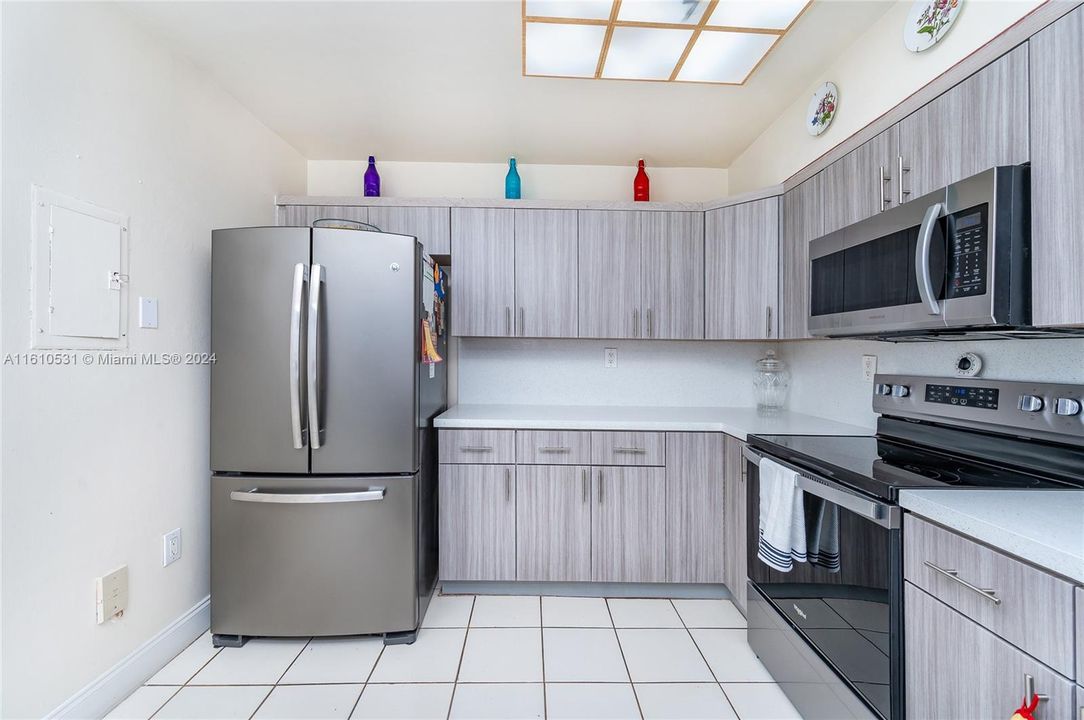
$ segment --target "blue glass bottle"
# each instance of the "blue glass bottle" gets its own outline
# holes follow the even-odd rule
[[[368,167],[364,175],[363,185],[365,197],[380,197],[380,177],[376,168],[375,160],[375,156],[369,156],[368,161]]]
[[[505,180],[505,199],[521,199],[521,180],[518,171],[515,157],[509,158],[509,168]]]

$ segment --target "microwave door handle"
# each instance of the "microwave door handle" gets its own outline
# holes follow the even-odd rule
[[[319,355],[320,317],[320,303],[324,282],[323,265],[313,264],[311,269],[307,331],[307,379],[309,442],[312,449],[319,449],[322,445],[320,434],[321,429],[319,412],[320,386],[319,368],[321,359]]]
[[[305,287],[309,277],[306,263],[297,263],[294,269],[291,304],[289,363],[290,369],[289,387],[290,393],[291,422],[293,445],[294,449],[302,449],[307,441],[307,434],[302,415],[302,358],[301,335]]]
[[[916,247],[915,270],[919,292],[922,301],[926,306],[930,315],[941,315],[941,310],[940,304],[934,294],[930,268],[930,254],[934,228],[943,211],[944,207],[942,203],[935,203],[927,209],[920,228],[919,241]]]

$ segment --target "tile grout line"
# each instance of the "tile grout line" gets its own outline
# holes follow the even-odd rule
[[[150,714],[146,717],[153,718],[186,686],[183,685],[175,687],[173,693]],[[145,685],[142,687],[154,687]]]
[[[309,637],[299,651],[272,685],[268,692],[254,710],[249,716],[249,720],[251,720],[266,702],[270,695],[275,689],[286,674],[311,643],[313,638]]]
[[[190,682],[201,672],[220,654],[223,649],[223,647],[216,648],[213,654],[194,672],[169,696],[170,697],[147,717],[152,718],[160,712],[171,700],[175,698],[184,687],[188,687]],[[169,661],[171,663],[182,653],[201,639],[197,638]],[[146,683],[142,687],[149,687]],[[213,635],[212,637],[212,648],[213,646]]]
[[[643,719],[643,712],[639,700],[635,685],[632,680],[631,676],[625,656],[624,651],[616,625],[614,621],[609,603],[609,598],[604,598],[608,613],[610,617],[611,623],[614,623],[614,633],[626,672],[629,678],[629,685],[633,693],[634,697],[641,720]]]
[[[382,645],[377,657],[370,669],[365,679],[362,684],[361,689],[347,717],[348,719],[352,717],[359,703],[361,698],[364,693],[387,646],[386,645]]]
[[[548,718],[548,709],[546,695],[545,652],[544,630],[545,630],[543,614],[543,598],[540,594],[539,599],[539,621],[540,645],[542,668],[543,713],[543,719]]]
[[[718,678],[714,670],[711,666],[688,626],[684,618],[671,597],[670,603],[694,645],[708,668],[710,673],[715,681],[736,718],[740,720],[740,716],[737,711]]]
[[[467,626],[465,630],[463,643],[461,650],[459,661],[457,665],[456,674],[453,683],[452,692],[449,700],[448,709],[446,715],[446,720],[450,720],[452,707],[456,691],[459,681],[459,676],[464,656],[465,656],[465,649],[471,627],[477,596],[472,596],[471,609],[468,615]]]

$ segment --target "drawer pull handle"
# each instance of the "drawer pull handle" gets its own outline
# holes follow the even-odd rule
[[[566,453],[570,452],[571,448],[569,447],[539,447],[539,453]]]
[[[612,450],[616,453],[623,454],[646,454],[646,449],[637,447],[616,447]]]
[[[490,452],[494,449],[492,446],[460,446],[460,450],[464,452]]]
[[[959,577],[958,571],[951,569],[944,569],[926,560],[923,565],[952,580],[992,602],[998,607],[1001,603],[1001,599],[996,596],[996,590],[980,588],[966,581]]]

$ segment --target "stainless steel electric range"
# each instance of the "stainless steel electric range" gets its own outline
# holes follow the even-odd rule
[[[901,511],[897,499],[900,489],[970,487],[1046,489],[1084,488],[1084,386],[885,375],[876,378],[873,408],[879,415],[876,436],[751,436],[746,449],[748,502],[749,643],[805,718],[875,718],[898,720],[904,717],[903,553]],[[796,472],[808,526],[828,512],[839,566],[797,562],[788,573],[774,569],[758,557],[760,510],[759,465],[766,457]]]

